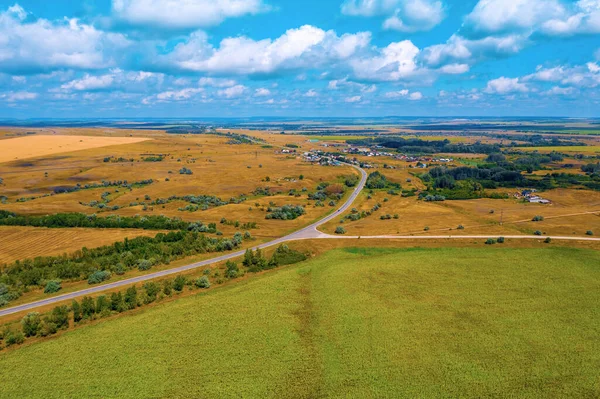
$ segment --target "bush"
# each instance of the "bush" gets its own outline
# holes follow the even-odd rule
[[[5,342],[7,347],[14,345],[18,345],[23,343],[25,339],[25,338],[22,332],[18,331],[12,331],[7,334],[5,338]]]
[[[504,237],[500,237],[497,239],[497,243],[503,244],[505,242],[505,238]]]
[[[195,281],[195,285],[199,288],[206,289],[210,287],[210,282],[207,276],[202,276]]]
[[[542,234],[542,232],[538,230],[537,229],[534,233],[534,235],[539,236],[543,235]]]
[[[539,215],[537,215],[532,218],[533,223],[534,222],[544,221],[544,217]]]
[[[462,225],[460,225],[456,228],[459,230],[464,230],[464,226]]]
[[[226,265],[226,269],[225,276],[230,279],[234,279],[238,277],[239,271],[238,264],[232,261],[227,261]]]
[[[551,241],[552,241],[550,237],[548,237],[543,241],[546,243],[551,243]]]
[[[40,330],[41,324],[41,319],[39,313],[35,312],[31,312],[26,315],[21,321],[22,329],[23,332],[26,337],[36,336]]]
[[[271,260],[272,266],[288,265],[297,263],[303,261],[307,259],[306,255],[298,251],[291,249],[285,244],[281,244],[276,250],[273,255]]]
[[[338,226],[335,231],[335,234],[337,234],[341,235],[346,234],[346,230],[341,226]]]
[[[586,235],[588,236],[592,236],[594,235],[593,231],[589,230],[587,232],[586,230]]]
[[[56,280],[50,280],[46,285],[44,289],[44,293],[49,294],[58,292],[61,288],[61,282]]]
[[[88,284],[92,285],[94,284],[98,284],[111,278],[111,274],[110,272],[105,270],[100,270],[102,271],[97,271],[91,274],[88,279]]]
[[[186,277],[181,275],[178,275],[174,280],[173,285],[173,289],[176,291],[181,292],[183,289],[187,281]]]
[[[496,244],[496,240],[491,238],[488,238],[486,242],[484,243],[487,245],[491,245]]]

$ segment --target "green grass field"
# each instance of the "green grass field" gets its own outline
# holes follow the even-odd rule
[[[398,249],[356,249],[334,250],[306,263],[274,271],[250,280],[77,329],[51,340],[27,346],[0,355],[0,398],[124,397],[129,398],[249,397],[298,398],[335,397],[600,397],[600,252],[561,248],[523,249],[488,247],[484,248]]]

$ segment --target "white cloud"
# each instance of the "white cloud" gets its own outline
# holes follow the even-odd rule
[[[84,91],[104,89],[110,87],[113,83],[115,79],[113,74],[108,75],[94,76],[87,73],[83,78],[70,81],[70,82],[61,85],[61,89],[69,91],[73,90],[80,91]]]
[[[447,64],[472,64],[483,59],[490,57],[506,56],[515,54],[521,51],[528,43],[528,36],[524,35],[511,35],[499,37],[490,36],[483,38],[473,40],[454,34],[446,43],[432,46],[425,48],[422,53],[422,58],[427,65],[436,67]]]
[[[423,97],[422,93],[417,91],[418,92],[412,92],[412,94],[409,90],[405,89],[402,89],[404,90],[395,91],[391,91],[384,94],[384,97],[389,99],[393,99],[406,98],[412,101],[414,101],[421,100]]]
[[[132,24],[154,26],[171,29],[201,28],[216,25],[229,18],[260,13],[270,9],[260,0],[112,0],[113,11],[118,17]]]
[[[409,90],[405,89],[402,90],[389,92],[388,92],[383,95],[387,98],[392,98],[390,99],[405,97],[409,95]]]
[[[36,93],[24,91],[21,91],[17,92],[11,92],[4,94],[0,95],[0,99],[1,98],[5,99],[5,101],[10,102],[32,100],[38,97],[38,94]]]
[[[236,85],[236,81],[231,79],[211,78],[204,77],[199,79],[198,84],[198,85],[203,86],[208,86],[221,88],[226,87],[231,87],[235,85]]]
[[[303,95],[306,97],[317,97],[319,95],[314,89],[310,89]]]
[[[524,93],[530,91],[526,84],[520,82],[518,78],[510,78],[502,77],[497,79],[491,80],[489,81],[485,90],[484,91],[489,94],[500,94],[502,95],[514,93]]]
[[[472,11],[465,19],[465,31],[477,34],[494,34],[512,32],[524,32],[528,34],[536,32],[551,36],[568,36],[581,33],[600,33],[600,2],[596,0],[583,0],[572,3],[559,0],[480,0]]]
[[[549,90],[543,93],[543,94],[548,95],[572,95],[575,91],[575,89],[571,87],[564,87],[554,86]]]
[[[445,11],[443,3],[438,0],[345,0],[341,7],[342,14],[353,16],[360,16],[364,17],[383,16],[387,17],[383,23],[383,29],[395,30],[406,32],[425,31],[431,29],[440,23],[445,17]]]
[[[332,31],[326,31],[309,25],[305,25],[297,29],[290,29],[277,39],[267,39],[256,41],[246,37],[232,37],[223,39],[217,49],[208,43],[207,35],[203,32],[198,31],[189,36],[189,40],[176,46],[173,52],[167,55],[165,61],[185,70],[213,73],[248,74],[268,74],[277,71],[305,68],[312,68],[349,58],[362,48],[366,47],[370,41],[370,33],[362,32],[355,34],[347,34],[339,37]]]
[[[468,64],[460,64],[454,63],[456,64],[451,64],[445,65],[439,69],[442,73],[449,74],[462,74],[467,72],[471,69],[470,68]]]
[[[411,41],[407,40],[401,42],[391,43],[386,47],[379,50],[378,54],[372,57],[365,57],[351,60],[350,63],[356,77],[360,79],[379,81],[396,81],[414,76],[418,71],[416,59],[420,51]]]
[[[346,97],[344,101],[348,103],[353,103],[360,102],[362,98],[361,96],[354,96],[350,97]]]
[[[569,66],[560,66],[549,68],[538,66],[535,73],[523,77],[522,80],[526,82],[530,81],[559,83],[568,86],[574,86],[584,88],[594,88],[600,85],[600,66],[592,62],[586,64],[571,67]]]
[[[164,91],[159,93],[154,96],[147,97],[142,100],[142,104],[148,105],[156,102],[160,102],[183,101],[188,100],[199,94],[204,92],[203,88],[190,87],[177,90]]]
[[[259,88],[255,90],[255,96],[267,96],[271,95],[271,91],[269,89],[265,88]]]
[[[245,93],[247,89],[247,87],[243,85],[237,85],[221,90],[218,91],[218,95],[223,97],[230,98],[235,98],[239,97]]]
[[[123,35],[100,31],[92,26],[81,23],[76,19],[66,19],[54,22],[43,19],[28,18],[27,12],[21,6],[16,5],[0,13],[0,70],[20,73],[35,72],[63,68],[90,69],[100,69],[114,65],[115,59],[130,43]]]

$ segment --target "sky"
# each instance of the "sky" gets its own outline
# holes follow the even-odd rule
[[[0,118],[147,118],[280,116],[284,117],[441,116],[539,116],[600,117],[600,0],[154,0],[22,0],[18,2],[0,0]]]

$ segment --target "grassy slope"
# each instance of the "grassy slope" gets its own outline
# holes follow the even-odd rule
[[[518,250],[499,247],[479,249],[358,249],[334,250],[310,262],[273,272],[248,282],[182,300],[70,332],[58,338],[0,355],[0,397],[239,397],[433,397],[453,396],[596,397],[600,394],[597,370],[600,366],[600,326],[598,308],[600,301],[600,253],[592,251],[569,249]]]

